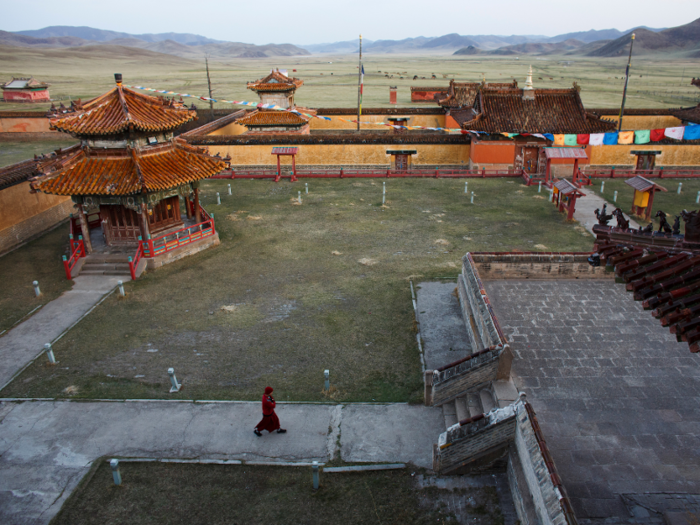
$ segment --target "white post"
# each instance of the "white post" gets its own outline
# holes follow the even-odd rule
[[[55,365],[57,362],[54,355],[51,344],[47,342],[44,346],[46,355],[47,355],[50,364]]]
[[[228,184],[228,194],[229,196],[232,195],[231,184]]]
[[[122,480],[121,475],[119,468],[119,463],[118,459],[115,458],[110,461],[110,466],[112,470],[113,478],[115,485],[119,486],[122,484]]]
[[[604,191],[605,181],[602,181],[601,183],[601,187],[600,192],[603,193]]]
[[[217,198],[217,205],[220,205],[221,203],[220,195],[218,191],[216,194]]]
[[[700,202],[700,191],[698,191],[696,199],[696,204],[699,204]]]
[[[123,297],[125,296],[125,292],[123,284],[123,281],[119,280],[117,284],[118,284],[119,290],[120,295]]]
[[[474,202],[474,193],[472,190],[471,195],[471,199],[470,201],[472,205]]]
[[[319,486],[319,468],[318,461],[313,461],[312,467],[313,485],[313,489],[314,491],[318,490]]]
[[[538,193],[541,193],[542,181],[539,181],[538,184]]]
[[[33,284],[35,295],[37,297],[39,297],[41,294],[39,285],[38,281],[34,280],[32,284]]]
[[[680,195],[681,193],[682,187],[682,183],[679,183],[677,191],[677,194]]]
[[[383,188],[382,201],[382,205],[385,205],[385,197],[386,191],[385,182],[383,182]]]
[[[305,194],[308,194],[308,183],[305,183]]]
[[[465,181],[464,193],[467,194],[468,194],[468,181]]]
[[[301,204],[302,204],[301,193],[301,191],[298,191],[298,203]]]
[[[180,392],[178,391],[181,389],[181,385],[179,384],[178,383],[175,375],[174,368],[169,368],[168,370],[168,374],[169,374],[172,387],[171,386],[170,393]]]
[[[618,191],[614,191],[613,202],[616,202],[617,198]]]
[[[324,390],[327,391],[329,390],[330,386],[329,374],[329,370],[327,369],[325,370],[324,371],[324,380],[325,378],[324,385]]]

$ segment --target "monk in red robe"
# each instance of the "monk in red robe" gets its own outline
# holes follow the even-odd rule
[[[278,417],[274,411],[276,403],[272,395],[273,388],[268,386],[265,389],[262,399],[262,408],[263,418],[255,427],[254,432],[258,437],[262,436],[261,430],[266,430],[270,433],[276,430],[279,433],[286,433],[286,429],[280,428],[280,423]]]

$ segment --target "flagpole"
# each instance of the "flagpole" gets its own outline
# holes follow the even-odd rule
[[[359,55],[358,78],[358,97],[357,126],[357,131],[360,132],[361,101],[362,79],[362,36],[360,33],[359,40]]]
[[[618,132],[621,131],[624,109],[626,99],[626,95],[628,84],[629,76],[631,61],[633,44],[635,39],[635,33],[632,33],[631,38],[630,48],[628,62],[626,70],[625,84],[624,85],[622,101],[619,117]]]

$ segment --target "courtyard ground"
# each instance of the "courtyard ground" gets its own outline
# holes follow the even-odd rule
[[[112,295],[53,347],[60,365],[52,367],[38,359],[0,394],[5,397],[256,399],[268,383],[275,387],[278,400],[347,402],[360,401],[375,402],[421,401],[422,382],[409,282],[457,276],[464,252],[486,250],[589,251],[594,238],[575,223],[568,223],[535,187],[524,187],[519,180],[469,180],[469,191],[475,191],[475,203],[471,205],[462,180],[388,180],[386,208],[381,207],[382,179],[309,181],[309,194],[302,193],[302,205],[294,205],[298,190],[304,192],[304,183],[231,180],[233,196],[227,196],[227,181],[205,181],[201,200],[216,219],[222,245],[149,273],[127,286],[127,298]],[[184,387],[178,394],[169,394],[167,369],[173,366]],[[332,392],[323,393],[323,369],[330,369]],[[222,195],[222,205],[216,205],[216,191]]]
[[[666,498],[688,505],[687,512],[700,512],[700,386],[700,356],[690,353],[686,343],[680,343],[620,285],[611,281],[561,281],[486,281],[485,285],[495,312],[516,356],[513,366],[514,381],[535,409],[547,443],[579,519],[610,518],[629,519],[631,507],[641,506],[636,517],[660,516],[665,511],[679,509],[667,506]]]

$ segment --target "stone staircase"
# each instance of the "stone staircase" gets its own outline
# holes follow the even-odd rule
[[[130,276],[130,272],[128,258],[128,254],[107,254],[93,253],[85,257],[81,268],[78,275],[97,275]]]
[[[443,415],[446,427],[446,429],[462,420],[482,414],[487,413],[497,406],[490,388],[485,388],[479,391],[469,393],[447,402],[442,405]]]

